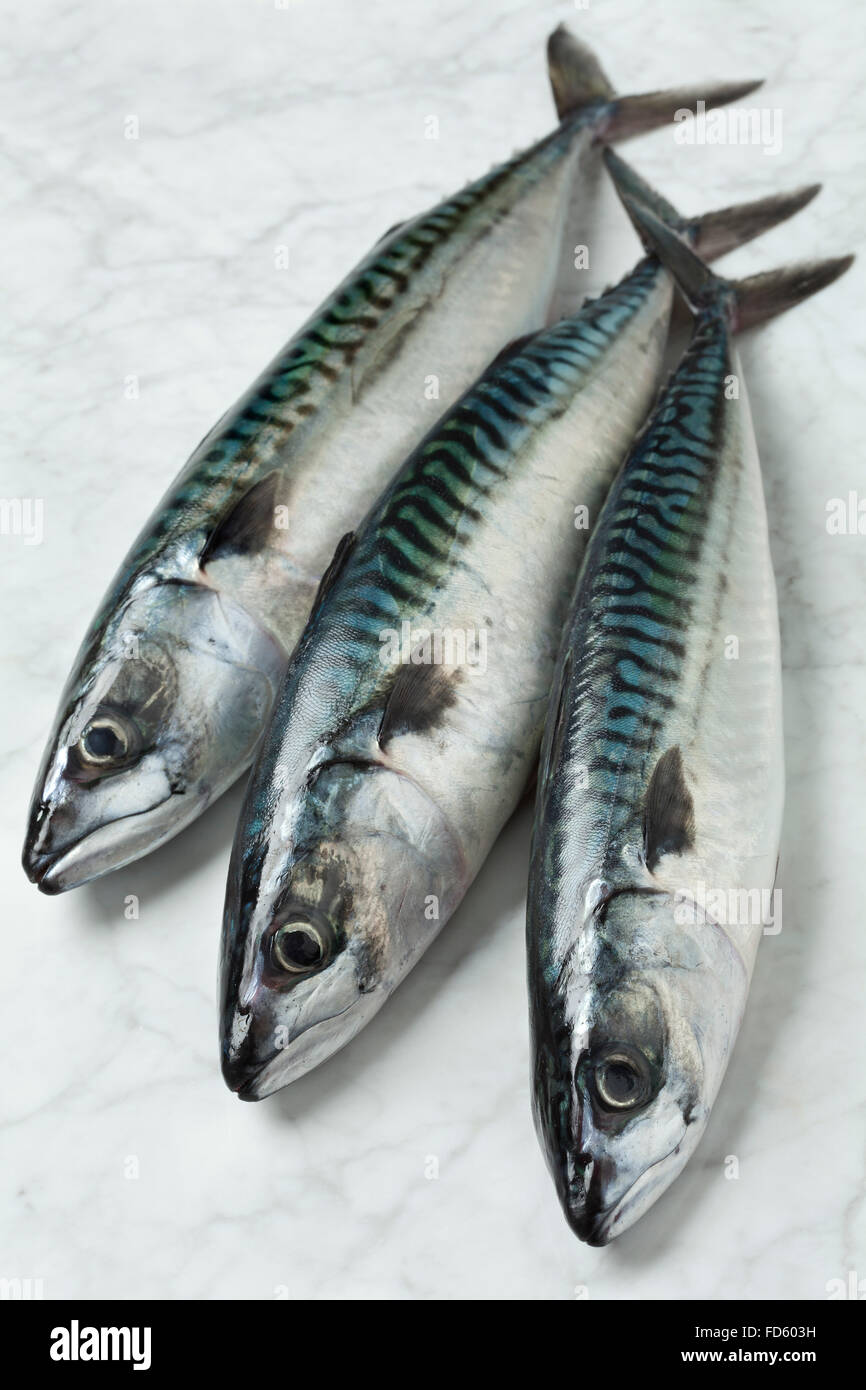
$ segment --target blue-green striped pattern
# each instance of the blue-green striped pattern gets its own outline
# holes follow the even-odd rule
[[[583,308],[579,315],[531,338],[526,345],[494,364],[413,453],[369,520],[335,605],[323,620],[339,622],[352,657],[359,666],[367,663],[383,629],[423,613],[448,567],[460,562],[461,553],[493,505],[497,486],[513,471],[533,434],[566,409],[597,368],[608,348],[645,303],[661,272],[656,261],[643,261],[620,284]]]
[[[698,317],[691,343],[649,423],[615,483],[591,541],[576,598],[566,654],[569,671],[562,694],[558,729],[548,733],[544,814],[540,838],[552,883],[557,881],[567,848],[568,822],[562,804],[579,766],[588,772],[587,803],[598,810],[588,842],[580,846],[581,859],[602,876],[617,871],[623,839],[637,835],[646,784],[656,760],[665,750],[658,739],[677,697],[701,557],[704,553],[725,425],[725,385],[732,368],[729,334],[723,311],[712,309]]]

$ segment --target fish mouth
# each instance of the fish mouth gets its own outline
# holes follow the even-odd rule
[[[616,1233],[612,1229],[613,1224],[622,1203],[598,1207],[584,1201],[575,1203],[562,1203],[569,1226],[582,1242],[592,1247],[602,1247],[608,1244]]]
[[[292,1032],[286,1045],[262,1058],[255,1055],[252,1034],[232,1047],[223,1045],[220,1066],[227,1087],[243,1101],[259,1101],[269,1097],[314,1069],[350,1042],[384,1001],[371,995],[357,997],[343,1007]],[[354,1009],[355,1015],[351,1027],[335,1037],[334,1026]]]
[[[63,890],[52,875],[52,871],[59,861],[50,855],[33,850],[26,845],[22,857],[22,865],[29,881],[34,884],[44,893],[51,896],[57,895]]]
[[[293,1064],[286,1065],[287,1060],[281,1052],[260,1061],[248,1061],[241,1052],[234,1055],[223,1055],[221,1065],[223,1079],[230,1090],[242,1101],[253,1102],[265,1099],[307,1072],[313,1064],[301,1057]]]
[[[581,1241],[591,1247],[604,1247],[631,1225],[643,1211],[643,1206],[636,1210],[640,1193],[635,1191],[642,1184],[639,1178],[621,1198],[607,1205],[598,1205],[586,1202],[564,1205],[565,1214],[571,1228]]]
[[[590,1215],[586,1213],[579,1215],[567,1212],[569,1224],[571,1228],[581,1241],[591,1247],[600,1248],[605,1246],[611,1241],[610,1222],[611,1211],[607,1210],[596,1215]]]
[[[247,1014],[244,1036],[233,1043],[225,1040],[220,1049],[221,1072],[226,1086],[242,1100],[253,1101],[261,1099],[271,1092],[261,1089],[265,1073],[281,1054],[273,1050],[263,1056],[258,1054],[252,1030],[253,1018]]]
[[[166,808],[171,804],[180,805],[180,795],[172,794],[144,811],[127,815],[88,832],[72,844],[50,851],[39,850],[29,837],[23,851],[22,864],[27,877],[46,895],[54,896],[87,883],[109,872],[122,868],[165,843],[199,813],[200,803],[193,797],[182,818],[166,816]]]
[[[593,1247],[605,1246],[612,1237],[611,1226],[624,1197],[609,1203],[603,1202],[601,1196],[601,1183],[598,1163],[589,1157],[582,1157],[581,1161],[575,1164],[574,1175],[560,1186],[560,1199],[562,1208],[571,1229],[582,1242]]]
[[[263,1098],[268,1092],[261,1092],[259,1088],[263,1070],[270,1065],[273,1058],[261,1063],[249,1063],[240,1055],[229,1056],[224,1053],[221,1060],[221,1067],[223,1078],[228,1088],[242,1100],[252,1102]]]

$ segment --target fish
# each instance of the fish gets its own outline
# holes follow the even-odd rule
[[[410,455],[364,521],[338,548],[289,669],[251,775],[234,842],[227,885],[220,970],[220,1048],[224,1080],[244,1100],[261,1100],[319,1065],[352,1039],[385,1003],[455,911],[534,771],[560,634],[587,530],[656,392],[664,352],[674,282],[655,257],[644,257],[628,275],[575,316],[509,345]],[[811,192],[803,191],[677,225],[718,254],[796,209]]]
[[[336,543],[368,510],[410,450],[507,341],[544,325],[573,231],[572,217],[602,143],[658,127],[699,95],[712,105],[736,99],[760,84],[742,83],[618,98],[591,52],[561,28],[549,40],[549,64],[560,121],[550,134],[438,205],[387,232],[201,442],[136,539],[93,618],[66,684],[32,794],[23,857],[25,872],[47,894],[68,890],[148,854],[187,826],[248,768]]]
[[[852,258],[837,258],[730,282],[716,276],[663,219],[625,187],[612,160],[608,165],[644,245],[672,271],[694,315],[690,342],[617,477],[588,546],[565,627],[541,754],[527,903],[527,951],[534,1122],[566,1220],[580,1240],[601,1247],[634,1225],[682,1171],[705,1129],[742,1020],[758,944],[772,917],[784,795],[780,637],[761,473],[745,382],[733,335],[800,302],[844,274]]]

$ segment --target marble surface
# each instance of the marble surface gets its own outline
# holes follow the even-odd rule
[[[691,211],[822,178],[826,191],[808,212],[730,259],[734,272],[854,248],[864,220],[862,6],[766,0],[734,7],[722,0],[595,0],[588,6],[537,0],[414,0],[156,1],[140,7],[88,0],[4,6],[2,181],[8,206],[4,229],[3,496],[44,499],[43,543],[3,534],[3,944],[0,1276],[41,1281],[43,1296],[626,1299],[827,1298],[829,1281],[865,1275],[863,903],[866,536],[827,534],[826,500],[866,489],[862,463],[863,260],[842,284],[742,343],[765,474],[781,602],[789,786],[782,859],[784,929],[762,945],[746,1023],[705,1140],[684,1175],[633,1232],[601,1252],[580,1246],[563,1222],[530,1125],[522,932],[529,815],[525,806],[510,824],[458,915],[385,1011],[345,1053],[269,1102],[243,1106],[224,1089],[217,1068],[214,978],[226,859],[240,796],[231,793],[181,838],[147,860],[71,895],[46,900],[27,883],[17,861],[32,778],[62,683],[91,612],[134,532],[192,447],[319,299],[388,226],[438,199],[551,125],[542,43],[556,22],[571,21],[624,92],[700,78],[767,76],[762,104],[783,114],[782,146],[677,147],[668,131],[632,143],[628,156],[677,203]],[[603,193],[588,290],[625,269],[637,246],[610,193]],[[427,116],[439,117],[439,140],[424,139]],[[124,915],[129,894],[141,904],[137,921]]]

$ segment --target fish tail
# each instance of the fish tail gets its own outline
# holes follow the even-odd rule
[[[730,104],[750,94],[763,85],[763,79],[741,82],[731,82],[670,89],[614,99],[599,132],[599,137],[608,143],[630,138],[672,123],[680,112],[694,112],[702,101],[706,111]]]
[[[749,94],[762,85],[762,80],[676,88],[631,96],[619,97],[591,50],[574,36],[565,25],[560,25],[548,39],[548,67],[557,112],[561,121],[571,117],[584,108],[595,105],[599,108],[598,135],[605,142],[630,138],[670,123],[678,112],[698,110],[697,102],[702,102],[704,111],[731,103]]]
[[[739,247],[802,210],[820,192],[821,184],[813,184],[793,190],[713,211],[693,219],[686,219],[685,231],[691,234],[691,243],[696,251],[704,260],[711,261]]]
[[[611,102],[615,97],[614,89],[591,49],[576,38],[563,23],[548,38],[547,51],[548,70],[558,117],[562,121],[589,105]]]
[[[780,268],[728,283],[733,292],[734,302],[732,325],[735,330],[743,330],[789,309],[831,284],[847,271],[855,260],[854,254]]]
[[[820,192],[821,184],[804,186],[795,190],[710,212],[698,217],[684,217],[620,156],[608,147],[602,157],[621,197],[640,202],[651,210],[657,218],[685,238],[703,260],[711,261],[733,250],[798,212]]]
[[[762,273],[742,280],[727,280],[715,274],[679,231],[666,224],[652,208],[620,188],[622,201],[647,250],[658,257],[670,272],[693,311],[698,312],[714,304],[723,304],[733,331],[743,330],[785,311],[826,287],[847,271],[854,259],[853,255],[812,262]]]

